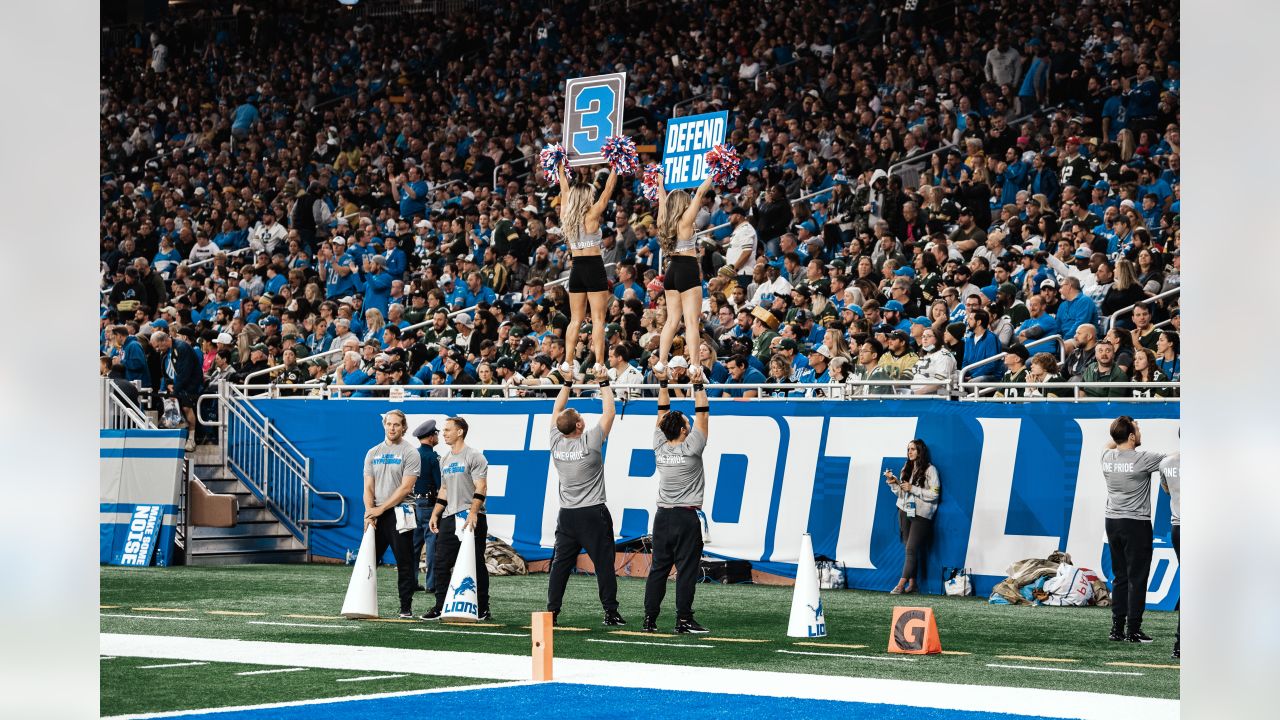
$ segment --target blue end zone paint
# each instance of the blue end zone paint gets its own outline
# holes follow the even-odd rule
[[[896,705],[625,688],[556,683],[525,686],[435,693],[408,696],[239,711],[189,714],[180,717],[213,720],[345,720],[352,717],[371,717],[380,720],[421,720],[425,717],[462,717],[476,714],[480,708],[484,717],[530,720],[592,719],[609,720],[668,720],[675,717],[695,717],[699,720],[739,720],[743,717],[844,717],[862,720],[1056,720],[1050,717],[910,707]]]

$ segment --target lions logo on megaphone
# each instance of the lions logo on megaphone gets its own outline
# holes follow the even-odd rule
[[[468,576],[463,578],[462,582],[455,588],[451,587],[453,592],[452,597],[456,599],[460,595],[468,591],[475,592],[477,588],[473,577]]]

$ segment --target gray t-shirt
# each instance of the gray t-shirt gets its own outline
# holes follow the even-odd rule
[[[585,429],[581,436],[574,438],[567,437],[554,426],[550,427],[550,441],[551,455],[559,477],[560,504],[562,508],[580,508],[604,504],[606,500],[603,466],[602,447],[604,435],[600,425]]]
[[[1165,457],[1158,467],[1162,477],[1162,485],[1170,495],[1171,525],[1180,526],[1180,452],[1175,452]]]
[[[451,448],[442,444],[443,449],[440,453],[441,481],[446,490],[447,505],[442,515],[446,517],[470,508],[475,491],[475,479],[480,478],[487,479],[488,464],[481,450],[465,445],[462,450],[455,454]],[[486,512],[485,503],[481,502],[480,512]]]
[[[417,446],[402,437],[397,444],[390,444],[384,441],[368,451],[364,463],[364,475],[374,477],[374,500],[379,505],[387,501],[395,492],[406,476],[419,476],[421,467]]]
[[[694,427],[683,442],[677,445],[670,445],[661,430],[655,429],[653,439],[656,465],[659,477],[658,507],[702,506],[703,501],[705,478],[702,455],[706,445],[706,437]]]
[[[1127,519],[1150,520],[1152,513],[1150,500],[1151,486],[1151,474],[1158,470],[1164,455],[1145,451],[1108,449],[1101,456],[1102,467],[1107,487],[1107,498],[1105,510],[1105,519]]]

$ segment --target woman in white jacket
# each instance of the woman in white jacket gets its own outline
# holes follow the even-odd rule
[[[886,470],[884,474],[886,481],[896,493],[900,532],[900,537],[906,548],[903,568],[899,582],[890,594],[907,594],[915,592],[918,588],[916,577],[932,536],[934,519],[940,499],[940,483],[936,468],[931,464],[929,450],[923,441],[918,438],[909,442],[907,450],[907,460],[902,469],[902,479],[897,478],[891,470]]]

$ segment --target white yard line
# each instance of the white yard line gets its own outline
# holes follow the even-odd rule
[[[1053,667],[1041,667],[1016,665],[992,664],[988,663],[986,667],[994,668],[1024,670],[1087,674],[1104,675],[1139,676],[1144,676],[1144,673],[1136,672],[1107,671],[1080,669],[1073,669]]]
[[[349,678],[342,678],[336,679],[336,682],[363,682],[370,681],[391,679],[407,677],[407,674],[392,674],[390,675],[364,676]]]
[[[326,625],[318,624],[296,623],[267,621],[246,621],[246,624],[272,626],[300,627],[329,629],[336,628],[355,628],[360,626],[355,624],[348,625],[340,624],[330,624]]]
[[[159,664],[138,666],[134,669],[158,669],[184,667],[208,665],[209,663],[205,661],[194,661],[190,662],[186,662]]]
[[[916,662],[917,658],[860,655],[856,654],[836,653],[801,651],[778,650],[775,652],[785,654],[840,658],[847,658],[885,661]]]
[[[633,641],[619,640],[597,639],[587,639],[587,642],[618,644],[668,647],[689,648],[714,648],[714,645],[707,645],[687,643],[670,643],[646,641]]]
[[[232,712],[252,710],[261,710],[363,700],[370,700],[401,697],[496,688],[515,687],[534,684],[528,681],[471,685],[410,691],[389,692],[285,702],[213,708],[208,709],[173,711],[128,715],[110,716],[103,720],[147,720],[164,718],[183,717],[209,712]]]
[[[107,617],[137,619],[164,620],[171,621],[194,621],[200,619],[195,617],[154,616],[148,615],[118,614],[112,614],[102,613],[99,617]]]
[[[409,631],[419,632],[470,635],[477,635],[526,638],[531,637],[527,634],[521,633],[507,633],[479,631],[451,630],[428,628],[414,628]]]
[[[556,681],[605,686],[664,689],[891,704],[909,702],[912,707],[965,710],[1026,715],[1028,707],[1070,707],[1072,716],[1085,720],[1112,720],[1117,717],[1140,717],[1146,720],[1176,720],[1179,712],[1179,701],[1087,692],[957,684],[704,667],[692,671],[688,666],[572,659],[556,659],[554,669]],[[329,668],[373,672],[420,672],[427,667],[436,675],[522,681],[530,677],[530,656],[306,643],[291,643],[102,633],[100,651],[112,655]]]
[[[292,667],[288,668],[279,668],[251,671],[238,672],[234,674],[237,676],[250,676],[270,674],[281,673],[289,673],[293,672],[304,671],[308,669],[303,667]]]

